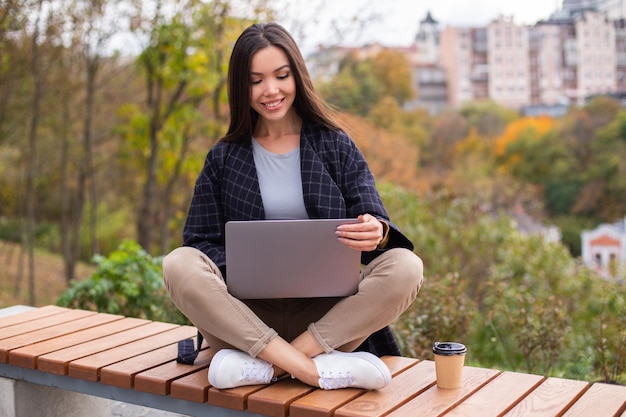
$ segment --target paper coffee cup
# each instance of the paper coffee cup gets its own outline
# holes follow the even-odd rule
[[[435,342],[432,349],[434,354],[436,372],[437,386],[443,389],[455,389],[461,387],[462,373],[465,357],[467,350],[464,344],[453,342]]]

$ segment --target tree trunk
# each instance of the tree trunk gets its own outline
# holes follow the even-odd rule
[[[87,51],[86,66],[87,70],[86,93],[86,110],[84,124],[84,135],[83,139],[84,153],[84,168],[85,178],[89,186],[90,213],[89,220],[89,232],[92,255],[99,253],[99,249],[97,239],[97,210],[98,206],[97,189],[93,153],[93,126],[94,104],[96,85],[95,86],[97,72],[99,67],[99,56],[95,53],[91,57]]]
[[[63,100],[63,124],[64,128],[61,137],[61,180],[60,191],[61,213],[61,225],[60,229],[61,243],[61,248],[63,256],[65,276],[67,285],[73,279],[76,261],[72,251],[71,236],[72,208],[70,200],[69,180],[70,172],[69,168],[70,162],[70,143],[68,135],[68,128],[70,121],[70,113],[68,100]]]
[[[27,172],[25,196],[26,196],[26,229],[24,242],[28,256],[29,303],[34,306],[36,302],[34,253],[35,239],[36,209],[36,196],[35,181],[38,172],[37,165],[37,131],[39,120],[42,90],[42,76],[40,68],[40,62],[38,42],[39,32],[39,26],[43,0],[38,2],[38,10],[32,42],[32,71],[34,88],[33,93],[33,111],[30,124],[28,144],[29,154],[27,165]]]
[[[190,139],[188,131],[183,132],[183,138],[177,160],[175,166],[171,175],[168,179],[165,190],[165,194],[163,200],[163,220],[161,226],[161,254],[166,254],[169,250],[170,237],[168,220],[172,217],[173,205],[173,201],[172,197],[174,193],[176,184],[181,175],[183,164],[188,153]]]

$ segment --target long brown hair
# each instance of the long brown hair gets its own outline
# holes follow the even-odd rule
[[[242,32],[235,44],[230,58],[228,74],[228,84],[227,88],[230,112],[230,123],[228,131],[221,141],[237,141],[251,136],[255,125],[258,119],[258,113],[251,108],[250,95],[251,81],[250,76],[252,56],[258,51],[269,46],[275,46],[279,48],[287,55],[296,84],[296,95],[294,103],[294,107],[297,113],[302,119],[319,123],[332,130],[341,130],[333,115],[333,111],[329,107],[316,92],[300,50],[291,35],[280,25],[276,23],[258,23],[250,26]]]

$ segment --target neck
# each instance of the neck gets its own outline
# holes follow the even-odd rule
[[[258,140],[280,140],[281,138],[295,135],[299,136],[302,125],[302,119],[293,112],[280,121],[271,121],[264,119],[259,119],[255,127],[253,135]]]

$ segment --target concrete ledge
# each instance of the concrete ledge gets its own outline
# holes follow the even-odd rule
[[[0,310],[0,317],[8,316],[20,313],[34,309],[36,308],[34,307],[22,305],[16,305],[14,306],[9,307],[1,309]]]
[[[119,401],[186,415],[196,416],[209,415],[213,417],[233,417],[237,416],[256,417],[263,417],[257,414],[214,406],[206,403],[196,403],[166,396],[147,393],[74,378],[67,376],[62,376],[0,363],[0,381],[3,377],[16,382],[22,381],[41,386],[57,388],[63,391],[69,391],[73,393],[87,394],[83,397],[91,396],[100,397],[106,399]],[[50,416],[92,417],[101,417],[96,413],[86,412],[80,414],[55,414]],[[47,416],[43,414],[36,413],[16,415],[7,414],[11,417],[20,417]],[[111,410],[107,403],[106,410]],[[0,401],[4,401],[1,395]],[[85,398],[81,397],[80,402]],[[32,399],[34,394],[30,394]]]
[[[69,417],[110,417],[110,401],[106,399],[35,384],[29,382],[0,378],[0,415],[8,417],[56,417],[60,416]]]

